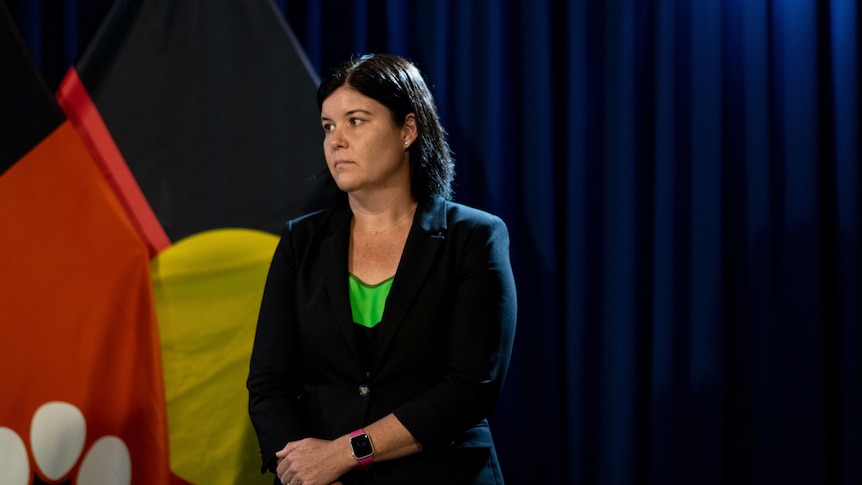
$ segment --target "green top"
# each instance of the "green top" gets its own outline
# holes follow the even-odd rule
[[[349,274],[349,289],[352,312],[354,322],[368,328],[372,328],[378,324],[382,319],[386,301],[394,280],[394,276],[387,279],[375,285],[368,285],[352,274]]]

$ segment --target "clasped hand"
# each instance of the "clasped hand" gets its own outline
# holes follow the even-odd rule
[[[276,473],[283,485],[331,485],[341,484],[336,479],[350,468],[350,462],[345,462],[341,452],[336,449],[335,441],[330,441],[312,438],[308,438],[293,442],[290,442],[281,450],[276,453],[278,462]]]

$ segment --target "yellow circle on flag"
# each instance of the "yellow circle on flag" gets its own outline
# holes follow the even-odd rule
[[[151,270],[161,342],[168,417],[171,469],[178,477],[195,484],[271,484],[274,476],[260,474],[259,446],[248,415],[246,381],[259,308],[268,269],[279,238],[266,232],[243,229],[219,229],[196,234],[176,243],[152,260]]]

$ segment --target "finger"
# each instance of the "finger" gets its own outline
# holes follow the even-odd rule
[[[285,477],[288,471],[289,465],[285,462],[283,461],[278,464],[276,471],[279,477]]]

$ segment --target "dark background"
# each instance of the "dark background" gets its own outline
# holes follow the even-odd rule
[[[456,200],[499,214],[509,225],[519,298],[519,323],[509,378],[492,424],[508,483],[632,484],[751,483],[862,484],[862,299],[860,129],[860,7],[855,0],[643,0],[415,1],[283,0],[276,3],[318,74],[354,54],[389,51],[413,59],[429,78],[457,160]],[[80,55],[112,5],[112,1],[5,0],[51,90]]]

